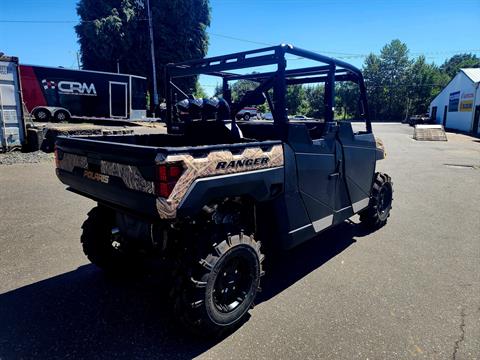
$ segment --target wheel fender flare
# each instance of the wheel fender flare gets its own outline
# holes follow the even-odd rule
[[[191,216],[199,212],[203,206],[216,199],[237,196],[248,196],[259,202],[267,201],[276,197],[283,192],[284,176],[284,171],[283,167],[278,167],[259,170],[248,172],[201,178],[194,181],[179,205],[177,212],[178,216]]]
[[[52,111],[53,110],[49,107],[42,106],[38,106],[34,108],[33,108],[31,112],[31,115],[35,114],[36,111],[42,109],[40,110],[44,110],[48,112],[50,117],[52,117],[53,116]]]

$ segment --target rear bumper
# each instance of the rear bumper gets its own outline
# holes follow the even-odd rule
[[[153,220],[158,220],[159,216],[156,206],[156,197],[146,193],[118,187],[77,176],[67,171],[57,168],[56,171],[57,176],[62,183],[68,186],[68,190],[86,197],[98,202],[117,209],[126,213],[133,213],[137,215],[145,216]]]

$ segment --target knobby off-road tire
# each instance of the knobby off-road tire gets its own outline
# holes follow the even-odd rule
[[[376,173],[372,190],[372,194],[368,208],[364,210],[360,213],[360,221],[367,227],[371,229],[378,229],[386,224],[392,208],[393,194],[393,184],[390,177],[386,174],[382,173]]]
[[[85,254],[92,263],[104,270],[110,273],[131,271],[137,259],[133,253],[129,251],[121,245],[116,249],[113,244],[119,245],[120,235],[114,233],[115,225],[115,212],[109,208],[99,205],[90,211],[86,220],[82,226],[83,232],[81,236],[81,243]]]
[[[199,258],[193,257],[189,259],[185,256],[179,258],[178,265],[174,273],[174,282],[171,293],[175,316],[180,320],[185,327],[196,335],[205,336],[217,336],[241,321],[252,306],[260,284],[260,278],[263,274],[262,266],[263,258],[260,249],[260,242],[255,241],[253,237],[239,233],[234,235],[229,235],[218,244],[210,245],[206,256]]]

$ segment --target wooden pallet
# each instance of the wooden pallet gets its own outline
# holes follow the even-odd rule
[[[445,131],[442,125],[416,125],[414,131],[413,138],[418,141],[448,141]]]

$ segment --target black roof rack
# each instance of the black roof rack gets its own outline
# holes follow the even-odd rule
[[[173,103],[175,98],[171,89],[179,90],[172,79],[200,75],[208,75],[222,78],[223,84],[223,97],[232,107],[232,121],[235,121],[235,114],[248,103],[248,99],[243,99],[233,105],[228,82],[244,79],[260,83],[256,90],[264,93],[274,116],[274,123],[283,123],[288,122],[285,99],[287,85],[318,83],[325,82],[325,120],[330,122],[334,120],[335,81],[352,81],[359,84],[362,107],[362,114],[366,122],[368,131],[372,130],[368,114],[368,107],[366,99],[366,92],[362,74],[360,70],[354,66],[343,61],[285,44],[201,59],[169,64],[165,65],[165,93],[167,105],[166,117],[168,129],[172,127]],[[287,69],[287,54],[322,63],[318,65],[300,68]],[[239,74],[230,71],[258,67],[269,65],[276,65],[276,70],[260,73]],[[273,100],[266,91],[273,87]],[[179,93],[185,96],[184,92]]]
[[[286,70],[285,76],[294,76],[313,75],[323,73],[327,73],[334,65],[337,72],[349,72],[353,74],[361,76],[360,70],[352,65],[337,59],[314,53],[310,51],[295,47],[292,45],[282,44],[280,45],[208,58],[193,60],[177,63],[167,65],[167,71],[172,78],[189,76],[202,74],[227,78],[230,80],[247,79],[256,80],[255,74],[242,75],[226,72],[229,70],[240,69],[277,64],[282,61],[285,61],[285,54],[291,54],[303,58],[327,64],[327,66],[310,67],[302,69]],[[265,73],[263,78],[270,74]]]

